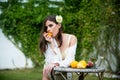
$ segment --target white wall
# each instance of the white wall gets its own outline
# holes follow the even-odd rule
[[[33,67],[32,63],[33,64],[31,60],[32,59],[29,59],[25,57],[25,55],[17,48],[13,45],[11,41],[8,40],[2,32],[1,28],[0,30],[0,69],[9,69],[22,68],[26,68],[24,67],[28,68],[32,68]],[[26,65],[26,59],[27,59],[27,61],[28,65]]]

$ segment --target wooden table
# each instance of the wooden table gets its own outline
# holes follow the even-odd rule
[[[56,67],[52,70],[54,70],[55,74],[59,74],[65,79],[63,80],[84,80],[84,79],[88,74],[89,73],[96,73],[98,77],[99,80],[103,80],[103,75],[105,70],[103,69],[105,68],[87,68],[83,69],[71,68],[60,67]],[[76,73],[78,75],[73,79],[73,78],[73,73]],[[63,72],[67,72],[67,77],[63,75]],[[82,74],[82,79],[81,77]]]

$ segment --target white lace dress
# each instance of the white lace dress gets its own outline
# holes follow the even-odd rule
[[[51,63],[60,63],[58,64],[62,67],[68,67],[69,66],[71,61],[75,59],[76,50],[77,44],[76,42],[73,46],[67,48],[64,52],[65,53],[61,53],[59,48],[55,39],[53,39],[54,41],[54,50],[51,48],[49,43],[48,42],[48,47],[45,53],[44,52],[45,58],[45,65],[47,65]],[[69,36],[68,41],[69,44],[70,40],[71,36]]]

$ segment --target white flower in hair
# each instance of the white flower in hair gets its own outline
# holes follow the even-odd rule
[[[57,16],[56,15],[56,20],[58,23],[62,23],[63,18],[62,17],[61,15]]]

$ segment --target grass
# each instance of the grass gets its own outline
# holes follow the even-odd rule
[[[20,69],[12,70],[0,70],[0,80],[43,80],[41,79],[42,77],[42,68],[35,68],[33,69],[24,69],[18,70]],[[97,77],[93,75],[89,75],[84,79],[87,80],[98,80],[98,77]],[[104,80],[115,80],[117,79],[104,78]]]
[[[0,71],[0,80],[41,80],[42,76],[42,70],[38,68],[37,69],[33,68],[35,69],[29,69],[15,70],[4,70]]]

